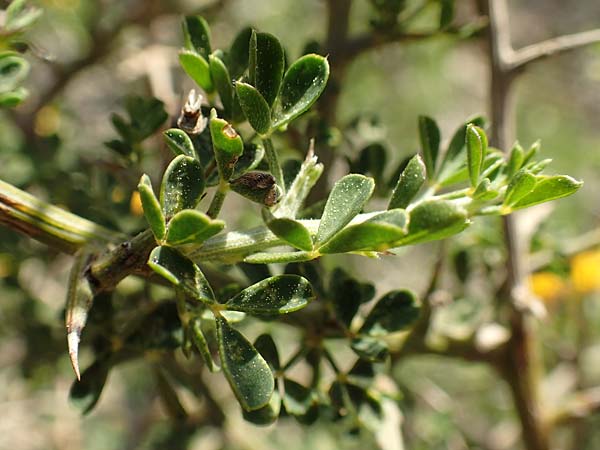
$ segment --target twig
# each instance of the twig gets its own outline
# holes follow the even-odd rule
[[[511,70],[516,70],[529,64],[554,55],[586,46],[594,44],[600,43],[600,29],[596,29],[587,31],[553,38],[527,46],[513,52],[510,61],[510,66]]]

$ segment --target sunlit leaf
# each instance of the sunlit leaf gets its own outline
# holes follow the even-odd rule
[[[220,58],[213,54],[209,56],[209,66],[213,83],[219,95],[224,111],[225,116],[231,119],[233,115],[233,111],[235,91],[233,85],[231,76],[227,68],[224,63]]]
[[[484,159],[486,155],[488,143],[485,133],[482,129],[474,125],[468,124],[466,132],[467,160],[468,164],[469,174],[472,188],[478,185]]]
[[[273,124],[273,128],[277,128],[290,122],[309,109],[319,97],[326,86],[329,75],[329,65],[326,58],[314,54],[310,54],[302,57],[292,64],[288,69],[285,74],[278,99],[274,106]]]
[[[186,132],[180,129],[176,128],[171,129],[167,130],[163,133],[167,145],[174,154],[175,156],[179,155],[183,155],[194,158],[197,158],[196,152],[193,144],[190,138]]]
[[[165,217],[170,218],[176,213],[184,209],[191,209],[195,208],[201,199],[204,192],[204,173],[201,164],[196,160],[184,155],[179,155],[171,161],[163,176],[160,192],[160,201]]]
[[[405,236],[407,231],[408,215],[403,209],[394,209],[380,214],[369,219],[359,224],[349,226],[343,229],[339,232],[325,244],[319,248],[319,252],[323,254],[332,253],[342,253],[358,251],[376,251],[380,252],[388,249],[394,246],[394,244]]]
[[[179,62],[184,70],[195,83],[207,92],[212,92],[214,88],[209,65],[206,59],[201,55],[189,50],[181,50],[179,53]]]
[[[165,218],[159,202],[155,195],[150,179],[145,173],[141,178],[138,186],[138,190],[140,194],[140,198],[145,217],[148,222],[153,233],[157,240],[163,240],[166,230]]]
[[[229,180],[232,176],[235,165],[238,159],[242,154],[244,150],[244,145],[240,136],[230,123],[222,119],[216,117],[216,112],[213,108],[211,112],[210,125],[210,129],[217,165],[221,179],[225,180]]]
[[[209,371],[216,372],[220,370],[220,367],[214,361],[207,342],[201,327],[201,318],[193,318],[188,325],[188,331],[193,344],[200,354]]]
[[[457,233],[465,229],[470,223],[469,219],[465,210],[459,206],[449,201],[441,200],[431,200],[422,203],[415,207],[410,213],[410,217],[408,233],[398,245],[415,244],[413,243],[442,239]]]
[[[399,178],[390,200],[388,207],[388,209],[402,208],[406,208],[419,191],[426,179],[426,169],[420,155],[415,155],[409,162]]]
[[[307,251],[311,251],[313,246],[311,235],[307,228],[298,221],[288,218],[276,218],[268,210],[264,210],[263,216],[268,227],[274,234],[296,248]]]
[[[225,224],[222,220],[214,220],[202,212],[195,210],[183,210],[178,213],[170,220],[166,237],[166,243],[173,246],[178,246],[188,244],[200,244],[209,238],[220,232],[224,228]]]
[[[258,90],[249,84],[241,82],[237,82],[235,85],[236,90],[240,103],[240,105],[248,121],[254,130],[261,135],[265,135],[269,132],[271,125],[271,114],[269,105]]]
[[[527,195],[522,198],[516,203],[512,205],[512,210],[533,206],[537,204],[565,197],[573,194],[584,184],[568,176],[556,175],[558,176],[537,176],[537,183],[532,191]]]
[[[362,209],[372,194],[374,187],[374,183],[373,179],[357,174],[351,174],[345,176],[336,182],[331,191],[326,203],[321,219],[315,240],[315,245],[321,245],[325,243],[330,239],[353,219]]]

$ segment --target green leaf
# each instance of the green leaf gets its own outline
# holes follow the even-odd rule
[[[5,11],[5,15],[3,27],[6,32],[14,32],[30,26],[34,22],[42,15],[42,10],[34,7],[27,7],[28,0],[13,0],[8,6]]]
[[[266,315],[285,314],[296,311],[305,307],[314,297],[311,285],[305,278],[294,275],[280,275],[263,280],[247,288],[229,300],[226,304],[227,309],[244,312],[257,315]]]
[[[12,91],[0,93],[0,107],[6,107],[8,108],[16,106],[25,100],[29,96],[29,92],[26,88],[20,87]]]
[[[454,0],[440,0],[440,13],[439,28],[444,29],[448,27],[452,23],[454,16]]]
[[[390,200],[388,207],[388,209],[402,208],[406,208],[419,191],[425,181],[426,175],[426,170],[423,161],[419,155],[415,155],[409,162],[399,178]]]
[[[419,116],[418,122],[419,130],[419,134],[423,156],[423,160],[426,168],[427,179],[432,179],[434,178],[439,151],[440,139],[440,132],[436,123],[432,118],[425,116]]]
[[[524,150],[517,141],[512,148],[508,162],[507,162],[505,170],[507,178],[511,178],[520,170],[523,165],[525,154]]]
[[[283,263],[302,262],[309,261],[318,257],[313,252],[299,251],[293,251],[291,252],[260,252],[251,254],[243,259],[244,262],[250,264],[270,264]]]
[[[145,217],[156,239],[159,241],[163,239],[166,231],[166,222],[159,202],[155,195],[150,179],[147,174],[143,174],[138,185],[138,189]]]
[[[389,354],[389,350],[387,344],[380,339],[369,336],[361,336],[354,338],[351,342],[351,349],[362,359],[372,362],[381,362],[385,360]]]
[[[228,322],[222,317],[216,317],[218,345],[223,371],[235,395],[243,409],[250,411],[257,410],[268,404],[271,399],[274,388],[274,382],[273,375],[267,363],[250,342],[238,331],[230,326]]]
[[[301,423],[307,425],[313,423],[318,417],[318,410],[319,406],[318,399],[318,395],[312,390],[290,379],[286,378],[284,381],[284,395],[282,400],[286,413],[296,418]]]
[[[384,295],[376,304],[370,312],[360,330],[360,334],[365,334],[375,337],[406,330],[418,319],[420,312],[420,306],[414,294],[407,290],[395,290]]]
[[[485,120],[480,116],[476,116],[458,128],[452,138],[438,171],[438,182],[442,185],[448,185],[456,182],[460,182],[468,178],[468,173],[465,160],[466,158],[466,132],[468,124],[473,124],[482,128],[485,126]],[[464,176],[462,175],[464,168]]]
[[[273,371],[277,371],[281,368],[279,354],[277,348],[273,339],[270,334],[265,333],[259,336],[254,343],[254,345],[257,350],[265,359],[268,363]]]
[[[250,82],[261,94],[269,106],[272,106],[279,92],[283,77],[285,60],[283,48],[276,37],[267,33],[259,33],[253,32],[250,40],[249,55],[249,78]]]
[[[332,272],[330,280],[329,291],[337,318],[344,324],[349,327],[361,304],[368,302],[375,296],[375,288],[373,284],[369,283],[362,283],[350,276],[343,270],[339,268],[335,268]]]
[[[479,183],[479,179],[484,159],[486,155],[488,143],[487,142],[487,138],[484,131],[475,125],[469,124],[467,127],[466,135],[467,151],[467,157],[470,181],[472,187],[476,187]]]
[[[141,142],[148,137],[154,134],[166,120],[168,116],[163,102],[158,99],[152,97],[148,98],[139,96],[127,96],[125,103],[125,107],[130,118],[130,124],[125,126],[129,128],[128,132],[134,142]]]
[[[254,130],[261,135],[267,135],[271,126],[271,114],[269,105],[257,89],[249,84],[241,82],[237,82],[235,86],[242,110],[248,121]]]
[[[319,226],[315,240],[315,245],[321,246],[329,240],[355,217],[362,209],[372,195],[374,188],[374,183],[373,179],[357,174],[351,174],[343,177],[335,183],[327,200]]]
[[[209,65],[206,59],[202,56],[194,52],[186,50],[181,50],[179,53],[179,62],[184,70],[193,81],[208,93],[212,92],[214,88]]]
[[[278,392],[274,391],[272,396],[268,404],[261,408],[252,411],[242,410],[244,420],[259,426],[265,426],[273,424],[276,421],[280,414],[281,404],[281,399]]]
[[[519,202],[525,196],[533,191],[537,182],[537,177],[529,171],[525,169],[522,169],[515,174],[508,185],[503,203],[504,205],[511,206]]]
[[[111,365],[107,358],[97,360],[83,372],[80,381],[75,381],[72,385],[69,394],[69,398],[72,404],[76,406],[83,414],[87,414],[94,408],[98,401],[105,385]]]
[[[480,183],[472,194],[472,198],[481,201],[489,201],[495,199],[499,194],[499,192],[493,189],[492,189],[490,180],[488,178],[484,178]]]
[[[342,253],[362,251],[374,251],[381,252],[386,250],[395,246],[395,243],[404,237],[407,231],[408,215],[403,209],[394,209],[375,216],[359,224],[349,226],[343,229],[339,232],[325,244],[319,248],[319,252],[323,254],[334,253]]]
[[[512,205],[512,210],[528,207],[545,202],[565,197],[574,194],[584,183],[568,176],[558,175],[556,176],[537,176],[537,183],[534,189],[527,195],[522,198],[516,203]]]
[[[214,220],[202,212],[195,210],[184,210],[179,212],[170,220],[166,237],[166,244],[174,246],[179,246],[189,244],[200,244],[221,231],[226,224],[220,220]]]
[[[196,317],[191,320],[188,326],[188,331],[191,339],[196,349],[197,349],[210,372],[218,372],[220,368],[213,359],[208,344],[201,327],[201,319]]]
[[[376,188],[383,187],[383,176],[387,162],[387,153],[385,147],[380,143],[372,143],[361,150],[357,161],[351,164],[350,171],[365,174],[370,174],[374,179],[376,183]]]
[[[228,64],[229,70],[233,79],[237,79],[240,78],[248,67],[250,39],[253,32],[252,28],[248,27],[241,30],[235,37],[230,49],[228,56]]]
[[[221,100],[223,107],[225,116],[231,119],[233,115],[234,97],[235,93],[232,82],[232,79],[227,68],[224,63],[220,58],[213,54],[209,56],[209,66],[212,79]]]
[[[211,287],[197,265],[172,247],[158,246],[152,251],[149,257],[148,264],[151,269],[174,285],[183,290],[186,295],[193,298],[209,304],[215,303],[215,297]]]
[[[230,186],[231,190],[248,199],[255,202],[269,207],[275,205],[278,201],[280,197],[280,191],[277,186],[274,178],[271,174],[262,172],[249,172],[230,182]]]
[[[28,62],[24,58],[13,52],[2,52],[0,55],[0,91],[2,93],[16,89],[21,82],[27,77],[30,67]]]
[[[244,145],[242,139],[234,128],[226,121],[216,117],[216,110],[211,110],[210,129],[214,150],[215,157],[219,173],[221,179],[228,181],[231,177],[233,173],[235,165],[238,159],[242,154],[244,150]]]
[[[287,124],[309,109],[319,97],[325,88],[329,75],[329,65],[326,58],[314,54],[310,54],[302,57],[292,64],[288,69],[285,74],[278,99],[274,106],[274,116],[272,127],[277,128]]]
[[[455,234],[465,229],[470,223],[467,213],[463,208],[449,201],[441,200],[430,200],[422,203],[415,207],[410,213],[410,218],[407,236],[397,245],[405,245],[442,239]]]
[[[163,176],[160,192],[160,201],[164,214],[168,219],[178,212],[184,209],[194,209],[200,201],[204,192],[205,183],[203,170],[201,164],[193,158],[183,155],[179,155],[171,161]]]
[[[184,44],[187,49],[196,53],[207,59],[212,51],[211,48],[210,29],[208,24],[204,18],[200,16],[186,16],[183,22]]]
[[[298,221],[288,218],[275,218],[270,211],[265,209],[263,212],[263,217],[267,226],[274,234],[282,239],[292,246],[301,250],[310,251],[313,249],[312,238],[307,228]]]
[[[163,134],[167,145],[174,154],[175,156],[182,155],[197,159],[197,155],[193,144],[190,138],[186,132],[177,128],[172,128],[163,132]]]

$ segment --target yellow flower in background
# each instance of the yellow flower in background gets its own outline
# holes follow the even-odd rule
[[[546,303],[552,303],[557,300],[560,296],[564,295],[566,291],[566,283],[561,277],[554,273],[550,272],[539,272],[531,275],[529,279],[531,290],[535,295]]]
[[[580,294],[586,294],[600,289],[600,250],[593,250],[580,253],[573,257],[571,261],[571,282],[575,291]]]
[[[143,209],[142,207],[140,195],[138,191],[133,191],[130,201],[130,210],[134,216],[142,216],[143,214]]]

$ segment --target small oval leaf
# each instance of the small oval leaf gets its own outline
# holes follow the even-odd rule
[[[440,138],[440,132],[436,122],[432,118],[425,116],[420,116],[418,120],[419,134],[423,156],[424,163],[425,165],[428,179],[433,179],[435,174],[436,166],[439,152]]]
[[[194,82],[208,93],[212,92],[214,88],[209,65],[206,59],[202,56],[192,51],[184,50],[179,51],[179,61],[183,69]]]
[[[160,192],[160,201],[165,217],[169,218],[178,212],[184,209],[194,209],[202,198],[205,186],[204,175],[201,164],[196,160],[184,155],[180,155],[171,161],[163,176]]]
[[[195,347],[201,355],[203,360],[210,372],[216,372],[220,371],[220,367],[215,362],[212,357],[208,344],[201,327],[201,318],[196,317],[191,320],[188,326],[188,331],[191,339]]]
[[[325,88],[329,75],[329,65],[326,58],[315,54],[309,54],[300,58],[289,67],[285,74],[278,99],[274,107],[274,111],[273,128],[278,128],[292,121],[310,108],[319,97]]]
[[[244,151],[244,145],[242,139],[234,128],[226,121],[216,117],[216,112],[213,108],[211,112],[210,129],[214,150],[215,157],[220,177],[224,180],[228,181],[232,175],[237,161]]]
[[[194,16],[185,16],[183,23],[184,40],[186,48],[201,55],[206,59],[211,52],[211,46],[210,29],[208,24],[204,18],[198,15]]]
[[[235,86],[242,110],[248,121],[254,130],[261,135],[267,135],[271,126],[271,114],[269,105],[257,89],[249,84],[241,82],[237,82]]]
[[[408,233],[397,245],[405,245],[442,239],[457,233],[465,229],[470,223],[467,213],[464,209],[449,201],[441,200],[432,200],[421,203],[410,212],[410,217]]]
[[[367,334],[370,336],[384,336],[391,333],[405,330],[411,326],[418,318],[420,313],[420,306],[414,294],[407,290],[395,290],[384,295],[376,304],[370,312],[360,330],[360,334]]]
[[[576,180],[571,177],[559,175],[560,176],[538,176],[536,185],[532,192],[531,192],[512,206],[512,210],[528,207],[545,202],[565,197],[574,194],[584,183]]]
[[[156,239],[159,241],[163,239],[166,231],[166,227],[165,218],[159,202],[155,195],[148,175],[143,174],[138,185],[138,190],[140,194],[140,198],[145,217]]]
[[[507,206],[511,206],[519,202],[525,196],[533,191],[537,182],[537,177],[527,170],[524,169],[517,172],[513,177],[507,187],[503,204]]]
[[[254,32],[250,40],[249,57],[249,75],[250,82],[259,91],[270,107],[273,103],[279,92],[283,77],[285,60],[283,48],[276,37],[267,33],[258,33]]]
[[[311,235],[307,228],[299,222],[289,218],[275,218],[270,211],[265,209],[262,213],[268,228],[276,235],[294,247],[306,251],[311,251],[313,247]]]
[[[374,182],[372,178],[357,174],[351,174],[343,177],[335,183],[327,200],[319,226],[315,240],[315,245],[321,245],[325,243],[352,220],[362,209],[372,194],[374,189]]]
[[[166,143],[175,156],[183,155],[197,159],[197,155],[193,144],[190,138],[186,132],[177,128],[173,128],[165,131],[163,134]]]
[[[480,128],[472,124],[467,125],[466,136],[467,161],[471,186],[474,187],[478,185],[482,167],[486,154],[488,145],[487,138],[484,131]]]
[[[166,243],[173,246],[177,246],[189,244],[200,244],[221,231],[226,224],[220,220],[213,220],[205,214],[196,210],[183,210],[178,213],[170,220],[166,237]]]
[[[209,55],[209,66],[213,82],[221,100],[223,107],[225,116],[230,119],[233,117],[233,105],[235,92],[233,86],[232,79],[227,68],[222,60],[215,55]]]
[[[390,200],[388,207],[388,209],[402,208],[406,208],[421,188],[426,179],[426,168],[420,155],[415,155],[408,163],[399,178]]]
[[[218,347],[223,371],[235,395],[243,409],[247,411],[257,410],[268,404],[271,399],[274,388],[274,378],[268,364],[249,341],[238,331],[232,327],[223,317],[216,317]]]
[[[325,254],[354,252],[365,251],[372,251],[381,252],[394,247],[396,242],[402,239],[407,234],[408,215],[403,209],[394,209],[378,215],[366,221],[359,224],[349,226],[343,229],[324,245],[319,248],[319,253]]]
[[[197,265],[173,248],[162,246],[158,246],[152,251],[149,257],[148,264],[153,271],[184,291],[186,295],[193,298],[209,304],[215,303],[215,297],[211,287]]]
[[[294,275],[280,275],[263,280],[247,288],[229,300],[226,304],[227,309],[244,312],[257,315],[266,315],[285,314],[296,311],[305,307],[310,301],[314,299],[314,294],[311,285],[305,278]]]

